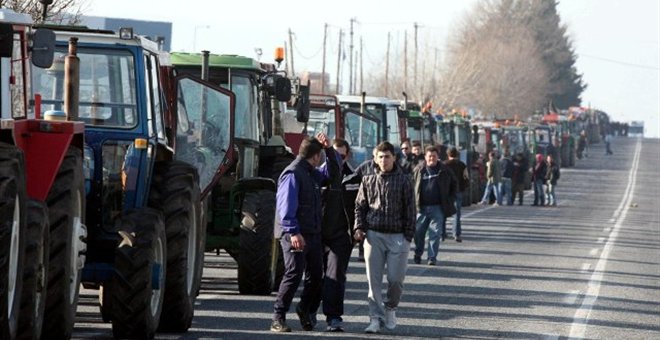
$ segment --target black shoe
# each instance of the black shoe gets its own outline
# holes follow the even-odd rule
[[[274,320],[271,325],[270,330],[273,332],[291,332],[291,327],[287,326],[285,321],[281,320]]]
[[[462,238],[459,234],[459,236],[456,236],[455,239],[456,242],[460,243],[462,242]]]
[[[419,256],[415,255],[414,258],[414,263],[416,264],[420,264],[421,262],[421,256]]]
[[[296,309],[296,312],[300,320],[301,325],[304,331],[312,331],[314,327],[314,324],[308,312],[302,310],[299,305],[298,305]]]
[[[431,259],[428,261],[428,265],[431,266],[436,266],[436,261],[435,259]]]

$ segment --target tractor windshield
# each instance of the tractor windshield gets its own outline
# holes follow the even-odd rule
[[[230,90],[236,95],[236,101],[235,138],[248,139],[248,140],[259,141],[259,113],[258,88],[247,75],[232,75],[231,80],[231,85]],[[223,87],[228,88],[227,84],[222,84]]]
[[[178,122],[176,152],[176,158],[193,165],[197,168],[200,176],[200,186],[203,191],[211,184],[217,171],[224,159],[231,142],[231,128],[232,124],[230,111],[231,97],[227,94],[210,87],[191,78],[185,78],[179,79],[178,102]]]
[[[371,158],[372,151],[378,143],[379,122],[375,120],[362,115],[358,112],[350,110],[344,111],[345,127],[345,138],[351,147],[351,151],[353,154],[349,161],[352,166],[357,166],[365,160]]]
[[[119,50],[79,48],[80,69],[79,118],[88,125],[127,128],[135,126],[137,122],[136,115],[136,78],[134,57],[128,50]],[[55,61],[51,69],[34,69],[34,91],[42,95],[43,110],[63,110],[64,98],[64,58],[67,53],[64,47],[58,47],[55,56]]]

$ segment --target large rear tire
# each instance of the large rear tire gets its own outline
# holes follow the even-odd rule
[[[194,314],[194,302],[199,289],[203,267],[205,245],[204,244],[205,226],[203,222],[202,205],[200,199],[199,177],[195,168],[187,163],[176,161],[156,163],[152,188],[150,194],[149,205],[159,209],[163,212],[167,237],[167,273],[165,287],[165,292],[160,324],[160,329],[165,331],[182,332],[187,331],[191,325]]]
[[[23,277],[26,236],[25,232],[26,212],[26,193],[24,173],[24,159],[21,151],[13,145],[0,143],[0,339],[14,339],[17,335]]]
[[[42,334],[42,338],[70,338],[72,333],[79,294],[80,274],[83,263],[84,240],[79,233],[83,229],[85,208],[85,195],[82,159],[82,151],[75,147],[70,147],[66,153],[46,201],[48,207],[49,233],[49,260],[46,304]]]
[[[165,231],[162,215],[159,211],[149,208],[132,211],[122,217],[118,223],[122,240],[115,252],[114,273],[110,280],[104,285],[103,298],[105,304],[104,308],[112,322],[113,334],[115,338],[129,338],[150,339],[154,337],[160,319],[163,303],[164,289],[166,270],[166,254],[167,248]]]
[[[46,279],[48,274],[49,254],[48,242],[49,234],[48,212],[45,204],[39,201],[28,200],[27,231],[28,242],[26,248],[25,270],[23,276],[23,289],[21,301],[21,309],[19,319],[18,339],[39,339],[42,330],[46,298],[47,294]]]
[[[238,281],[240,294],[269,295],[272,291],[274,274],[272,265],[273,239],[274,235],[273,231],[275,215],[275,193],[269,190],[246,191],[242,204],[242,216],[239,244],[240,250],[238,257]]]

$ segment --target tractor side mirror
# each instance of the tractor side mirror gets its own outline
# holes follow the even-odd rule
[[[306,123],[309,121],[310,109],[310,102],[309,98],[310,90],[310,85],[301,85],[299,88],[299,94],[296,101],[295,105],[296,109],[296,120],[301,123]]]
[[[288,78],[284,77],[277,77],[275,81],[275,96],[279,102],[286,102],[290,100],[292,95],[291,86],[291,82]]]
[[[473,124],[472,129],[473,144],[477,145],[479,142],[478,126]]]
[[[37,29],[32,38],[33,42],[32,53],[32,62],[36,67],[43,68],[49,68],[53,64],[55,41],[55,35],[53,31],[48,29]]]
[[[271,74],[266,76],[264,82],[264,86],[269,96],[274,96],[279,102],[286,102],[290,100],[292,95],[291,85],[291,81],[287,78],[277,74]]]

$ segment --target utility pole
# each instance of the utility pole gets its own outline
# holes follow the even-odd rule
[[[337,66],[336,83],[336,87],[335,94],[339,94],[340,80],[340,74],[342,55],[342,42],[343,32],[340,28],[339,33],[338,53]]]
[[[326,60],[326,50],[327,34],[328,24],[326,23],[325,22],[324,27],[323,49],[322,66],[321,89],[321,94],[325,94],[325,90]]]
[[[386,59],[385,72],[385,92],[383,96],[388,97],[388,93],[389,87],[388,89],[389,73],[389,67],[390,47],[390,32],[388,32],[387,45]]]
[[[294,55],[293,50],[294,52],[293,41],[293,33],[291,29],[289,28],[288,32],[289,34],[289,46],[290,52],[289,56],[291,69],[291,73],[290,75],[291,77],[295,77],[294,63]]]
[[[349,53],[350,57],[349,70],[349,95],[353,95],[353,51],[354,43],[353,45],[354,29],[354,23],[356,19],[351,17],[350,22],[350,38]]]
[[[286,55],[285,58],[285,70],[287,74],[290,74],[290,62],[288,57]],[[288,53],[288,44],[286,40],[284,42],[284,49],[285,53]]]
[[[361,36],[360,39],[360,93],[362,93],[364,92],[363,81],[363,40]]]
[[[403,89],[406,93],[407,91],[407,85],[408,71],[408,67],[407,48],[407,32],[408,31],[404,30],[404,80],[404,84]]]
[[[419,27],[417,23],[415,21],[414,26],[414,78],[413,76],[415,87],[418,83],[418,27]]]

